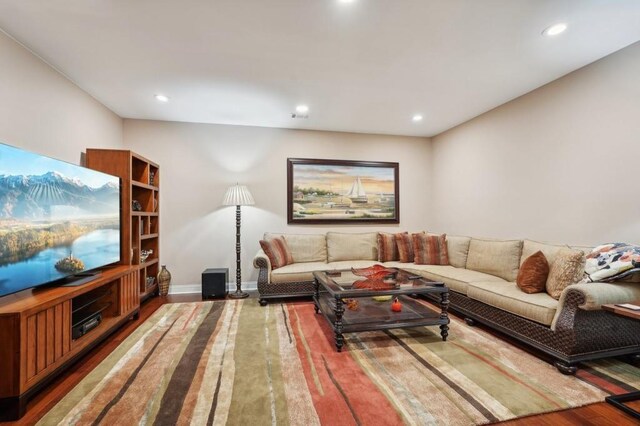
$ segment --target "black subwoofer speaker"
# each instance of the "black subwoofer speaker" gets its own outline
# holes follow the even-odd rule
[[[202,298],[203,300],[211,298],[221,297],[225,297],[227,294],[228,268],[218,268],[214,269],[206,269],[202,274]]]

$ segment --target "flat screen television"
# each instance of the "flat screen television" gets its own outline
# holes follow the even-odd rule
[[[69,277],[85,273],[121,261],[120,244],[121,232],[120,179],[114,176],[43,156],[0,143],[0,297],[29,288],[61,282]]]

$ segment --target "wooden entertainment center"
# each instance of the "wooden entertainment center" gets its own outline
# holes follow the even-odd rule
[[[34,288],[0,298],[0,421],[18,419],[24,415],[28,400],[56,376],[127,321],[138,317],[141,301],[158,293],[158,284],[155,280],[159,270],[159,166],[139,155],[127,150],[86,149],[86,167],[120,177],[121,181],[121,260],[118,265],[102,268],[99,274],[80,285]],[[144,259],[142,251],[151,251],[150,255]]]
[[[0,382],[0,420],[15,420],[24,415],[28,399],[48,382],[57,372],[70,364],[125,322],[138,315],[140,304],[138,287],[139,279],[139,268],[130,266],[116,266],[105,270],[91,282],[75,287],[58,287],[27,290],[3,297],[0,301],[0,370],[2,374]],[[72,335],[73,325],[100,311],[103,317],[99,324],[85,334],[74,339]]]

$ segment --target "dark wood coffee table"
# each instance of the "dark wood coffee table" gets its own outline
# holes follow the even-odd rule
[[[605,400],[612,405],[637,419],[640,419],[640,412],[639,412],[628,406],[624,403],[640,400],[640,391],[606,397]],[[612,314],[620,315],[635,319],[640,321],[640,310],[629,309],[613,304],[602,305],[602,309],[614,313]],[[637,301],[630,304],[633,305],[640,306],[640,301]]]
[[[354,288],[354,283],[365,279],[356,275],[350,270],[314,272],[315,284],[314,302],[316,313],[322,313],[334,330],[336,350],[341,353],[344,342],[343,333],[439,325],[443,342],[447,339],[450,320],[448,316],[449,290],[442,282],[432,281],[415,275],[400,268],[395,279],[387,281],[391,283],[391,288],[380,290]],[[431,293],[440,294],[441,313],[435,312],[417,301],[410,296]],[[391,311],[391,304],[396,296],[402,304],[402,312]],[[359,303],[356,310],[347,309],[344,299],[354,299]],[[383,302],[376,301],[371,297],[391,295],[391,300]]]

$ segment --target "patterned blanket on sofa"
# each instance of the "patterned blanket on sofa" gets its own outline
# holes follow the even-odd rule
[[[611,243],[595,247],[591,253],[586,256],[585,272],[588,277],[588,281],[593,281],[609,280],[613,279],[617,276],[635,268],[640,268],[640,246],[624,243]]]

